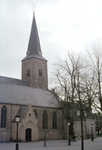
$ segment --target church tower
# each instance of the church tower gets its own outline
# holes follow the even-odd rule
[[[27,80],[29,83],[31,87],[41,88],[45,88],[48,89],[48,83],[47,66],[47,61],[42,55],[42,53],[40,45],[39,37],[37,29],[37,27],[34,13],[33,15],[33,18],[31,30],[28,46],[27,53],[26,52],[26,56],[22,61],[22,80]]]

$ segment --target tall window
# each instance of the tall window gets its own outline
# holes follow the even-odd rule
[[[53,114],[53,129],[57,129],[57,116],[55,111]]]
[[[43,114],[43,129],[47,129],[47,114],[46,109]]]
[[[5,128],[6,126],[6,118],[7,110],[6,106],[3,106],[1,112],[1,128]]]
[[[26,72],[26,76],[30,76],[30,70],[27,70]]]
[[[34,111],[36,118],[37,116],[37,112],[35,108]]]

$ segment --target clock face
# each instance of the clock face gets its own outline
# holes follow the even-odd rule
[[[41,57],[42,53],[40,50],[38,53]]]

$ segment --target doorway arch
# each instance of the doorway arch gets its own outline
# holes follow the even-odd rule
[[[25,134],[26,142],[31,142],[31,138],[32,132],[31,128],[27,128],[25,132],[27,132]]]

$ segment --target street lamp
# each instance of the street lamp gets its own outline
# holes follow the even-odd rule
[[[67,124],[69,128],[69,134],[68,145],[71,145],[70,140],[70,122],[69,120]]]
[[[15,119],[17,126],[17,132],[16,145],[16,150],[19,150],[18,139],[18,124],[20,121],[21,116],[17,113],[15,117]]]
[[[46,132],[47,130],[45,128],[45,134],[44,143],[44,147],[46,147]]]
[[[93,124],[91,124],[91,130],[92,140],[93,142]]]

